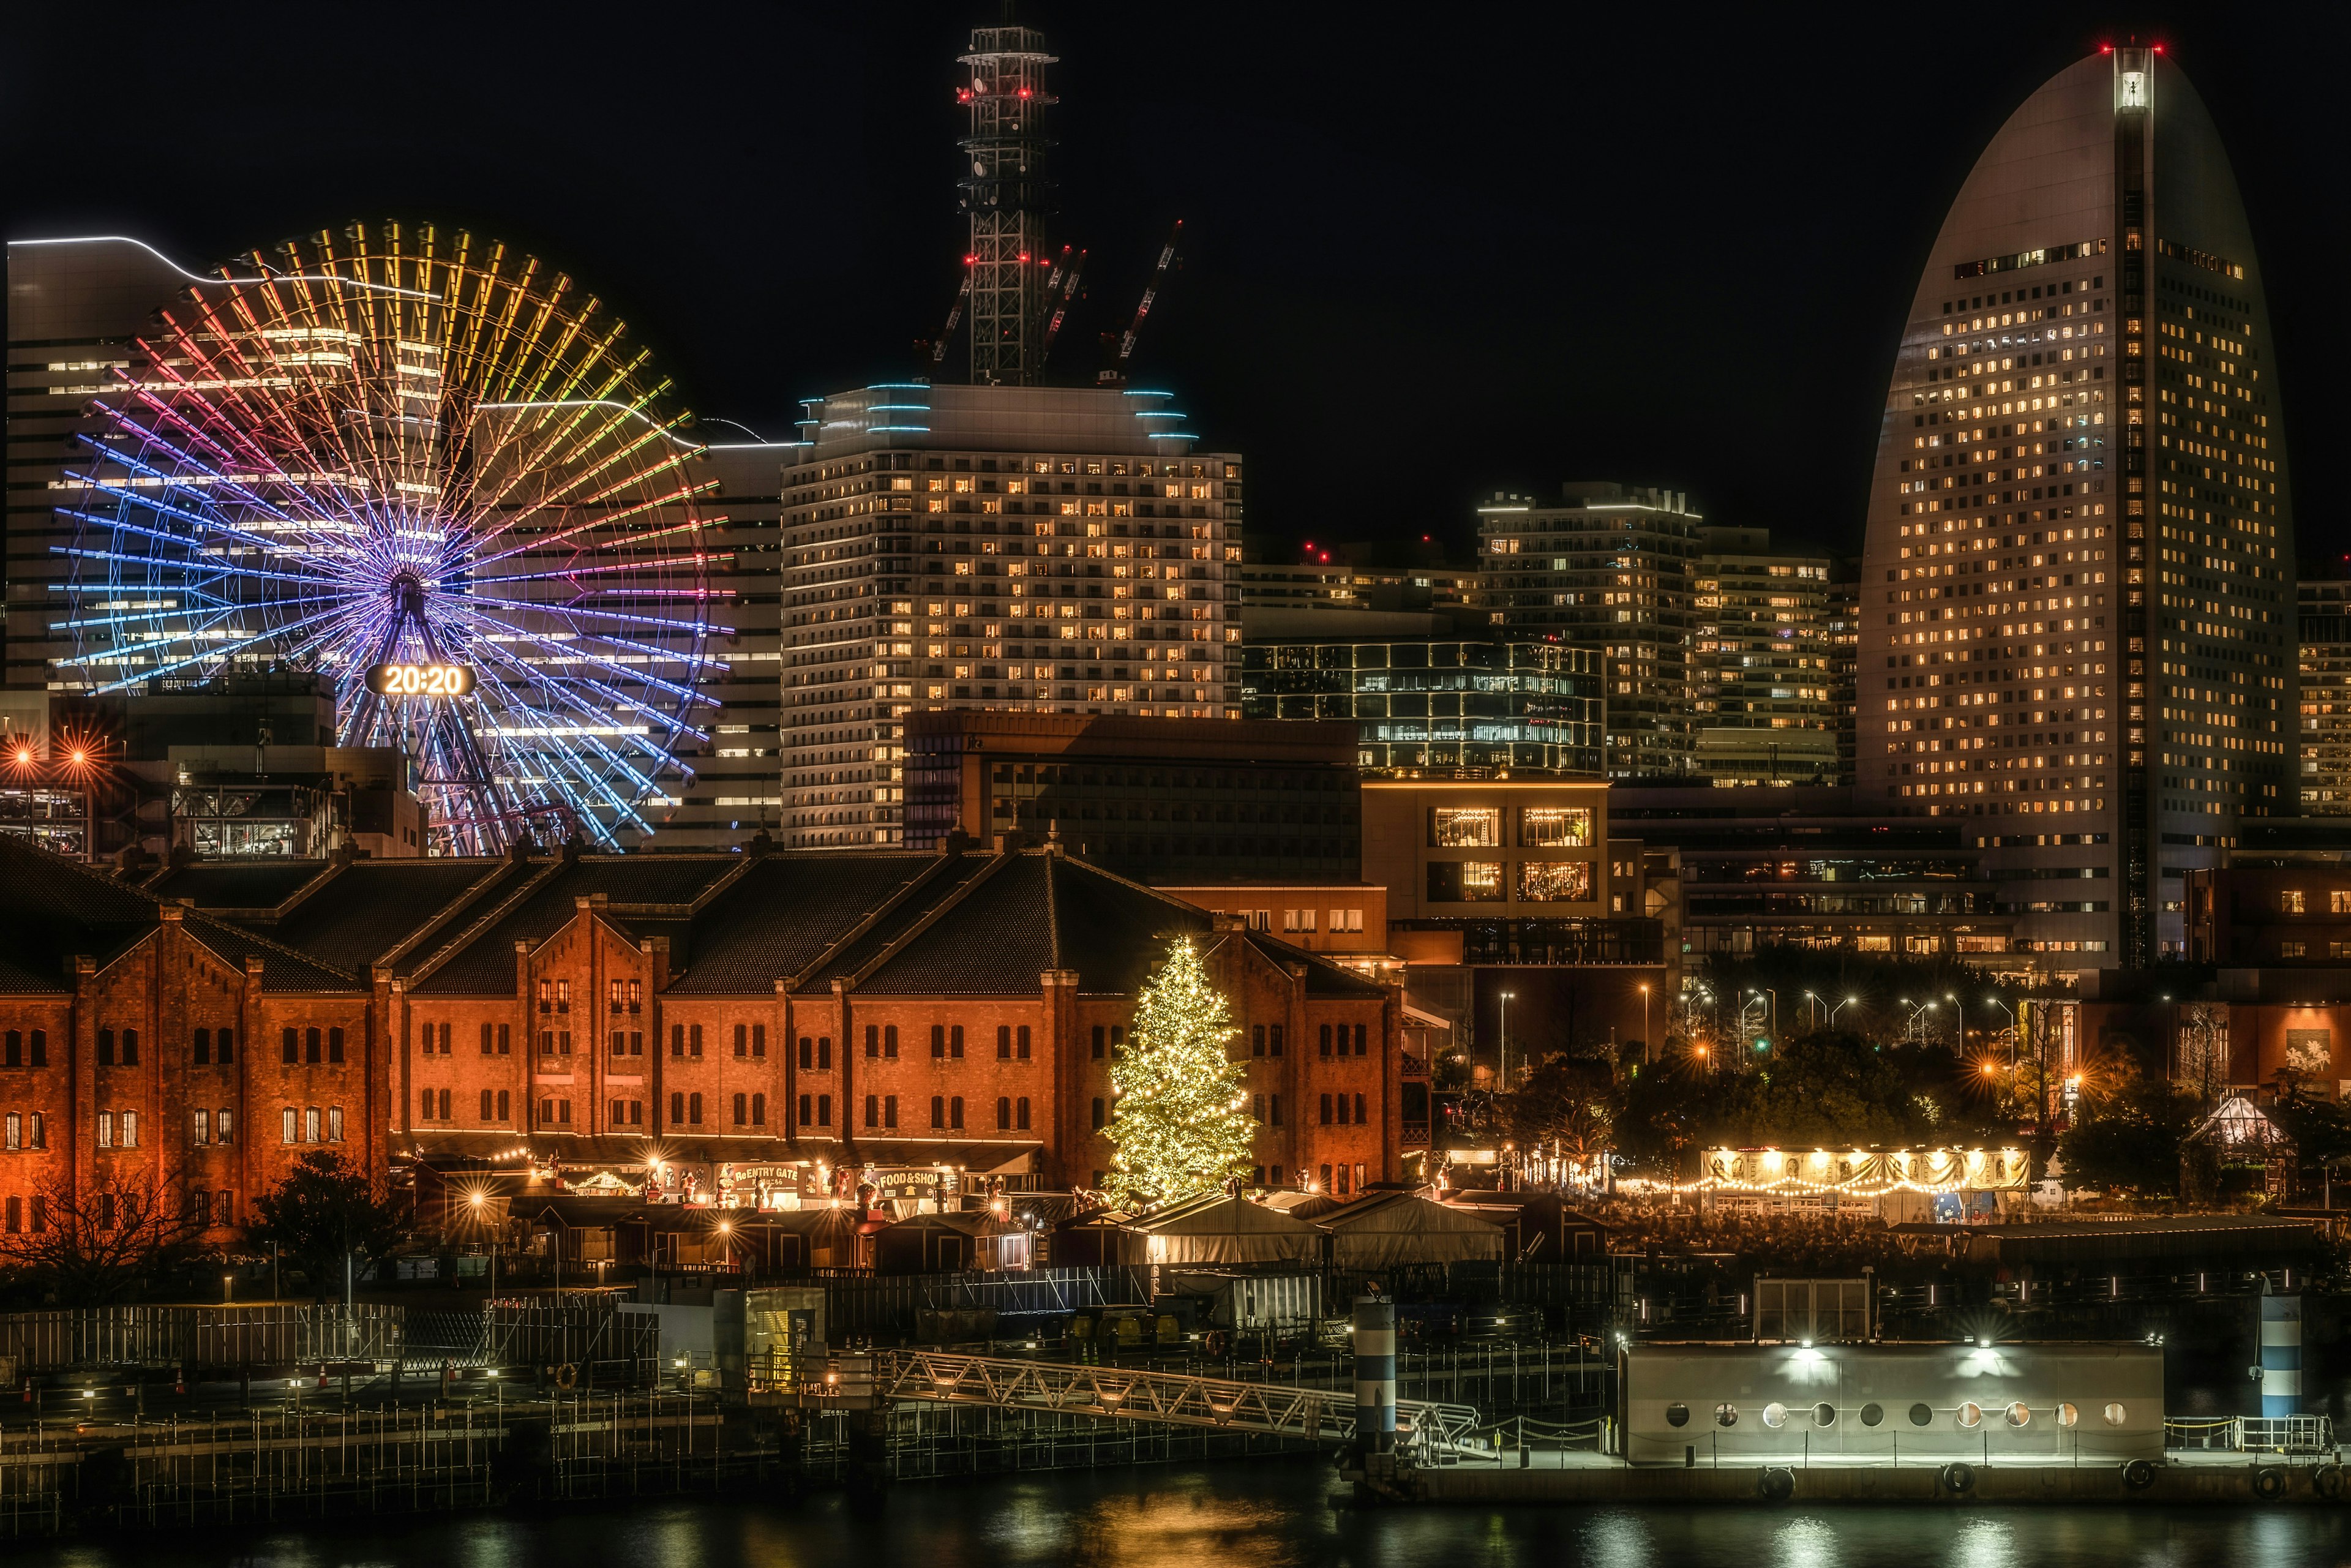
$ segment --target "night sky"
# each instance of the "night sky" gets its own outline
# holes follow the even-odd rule
[[[1710,517],[1855,549],[1886,376],[1923,255],[1961,178],[1999,123],[2041,81],[2108,37],[2111,14],[2071,5],[1845,8],[1533,7],[1080,4],[1023,5],[1058,52],[1059,238],[1092,247],[1087,302],[1054,354],[1057,377],[1091,382],[1102,333],[1123,326],[1172,220],[1186,219],[1184,259],[1134,357],[1136,384],[1172,388],[1208,444],[1251,459],[1250,528],[1267,538],[1464,538],[1481,493],[1593,476],[1685,488]],[[3,71],[12,236],[134,234],[191,265],[362,215],[439,220],[538,251],[610,299],[660,352],[695,411],[788,435],[799,396],[909,372],[952,302],[960,257],[954,55],[995,4],[897,5],[236,7],[225,12],[50,4],[14,19]],[[2346,361],[2344,62],[2351,8],[2209,7],[2133,17],[2198,84],[2231,146],[2268,277],[2305,556],[2351,548],[2324,486],[2351,395],[2321,367]]]

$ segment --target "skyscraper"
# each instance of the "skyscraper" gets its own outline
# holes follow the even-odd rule
[[[2010,117],[1967,179],[1936,240],[1894,365],[1872,494],[1863,571],[1857,769],[1861,789],[1889,810],[1968,817],[2019,919],[2017,950],[2135,967],[2182,949],[2181,883],[2187,869],[2215,863],[2246,816],[2291,812],[2294,804],[2294,531],[2268,315],[2249,227],[2219,133],[2181,71],[2158,50],[2128,47],[2082,59],[2046,83]]]
[[[1162,393],[1128,390],[900,383],[810,400],[809,443],[782,473],[784,700],[781,742],[786,841],[804,848],[898,844],[904,815],[904,716],[916,709],[951,707],[1217,719],[1240,717],[1241,461],[1232,454],[1196,454]]]
[[[1831,559],[1820,551],[1773,550],[1766,528],[1705,528],[1693,582],[1695,616],[1694,694],[1698,727],[1694,770],[1719,784],[1779,784],[1838,781],[1840,714],[1834,702],[1829,613]]]
[[[1479,592],[1492,623],[1518,635],[1543,636],[1599,653],[1605,658],[1607,774],[1617,779],[1681,776],[1690,771],[1695,727],[1691,689],[1693,606],[1692,576],[1701,520],[1679,493],[1603,482],[1565,484],[1560,505],[1545,505],[1525,497],[1499,493],[1479,508]]]
[[[2351,581],[2304,581],[2299,583],[2298,655],[2300,680],[2300,804],[2304,815],[2351,815]]]

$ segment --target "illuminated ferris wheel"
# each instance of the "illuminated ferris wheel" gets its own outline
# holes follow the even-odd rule
[[[536,259],[469,236],[382,224],[286,245],[188,288],[91,407],[90,459],[75,505],[69,585],[76,650],[60,678],[96,692],[286,670],[315,672],[333,684],[341,745],[400,747],[410,759],[442,852],[487,852],[526,835],[624,842],[679,786],[678,751],[705,737],[696,719],[710,635],[704,527],[681,413],[660,411],[667,388],[601,303]]]

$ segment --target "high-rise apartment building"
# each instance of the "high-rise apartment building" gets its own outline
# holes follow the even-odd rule
[[[1860,614],[1860,589],[1855,563],[1849,557],[1840,562],[1829,586],[1825,612],[1826,637],[1830,664],[1830,690],[1838,756],[1837,782],[1849,788],[1855,780]]]
[[[1836,778],[1838,762],[1829,617],[1830,558],[1823,552],[1773,551],[1766,529],[1709,527],[1700,529],[1700,553],[1693,578],[1694,643],[1695,771],[1720,785],[1830,782]]]
[[[46,691],[57,682],[57,662],[76,653],[63,589],[77,526],[58,508],[68,494],[68,473],[89,465],[80,434],[95,428],[86,405],[129,366],[157,310],[193,279],[150,246],[127,239],[109,237],[8,243],[5,670],[0,682],[12,690]]]
[[[1492,624],[1521,636],[1550,637],[1604,656],[1607,703],[1607,771],[1614,779],[1679,777],[1692,768],[1696,725],[1692,701],[1693,582],[1701,520],[1680,493],[1601,482],[1565,484],[1558,506],[1500,492],[1479,507],[1479,593]]]
[[[2351,815],[2351,582],[2303,580],[2298,587],[2298,656],[2300,685],[2299,808],[2304,815]]]
[[[778,776],[782,687],[779,625],[783,549],[779,529],[781,464],[798,453],[796,444],[742,439],[715,442],[693,456],[686,470],[697,482],[716,485],[705,497],[708,583],[714,603],[724,605],[726,632],[711,639],[712,664],[695,676],[708,703],[701,711],[708,738],[685,749],[683,758],[693,770],[656,822],[651,844],[664,850],[715,850],[741,845],[761,830],[781,826],[783,804]]]
[[[1235,454],[1197,454],[1163,393],[1131,390],[896,383],[810,400],[806,444],[783,473],[783,789],[787,842],[810,847],[899,844],[904,832],[904,718],[915,710],[946,707],[1200,718],[1239,717],[1242,463]]]
[[[2159,52],[2132,47],[2085,58],[2044,84],[2010,118],[1970,174],[1933,246],[1894,366],[1869,512],[1863,588],[1858,772],[1863,794],[1893,811],[1967,817],[2001,878],[2036,884],[2016,928],[2020,949],[2131,967],[2183,949],[2182,876],[2218,861],[2246,817],[2291,812],[2295,803],[2294,537],[2270,325],[2251,234],[2220,135],[2183,73]]]

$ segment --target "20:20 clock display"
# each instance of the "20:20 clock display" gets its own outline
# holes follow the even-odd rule
[[[385,663],[371,666],[366,674],[367,689],[381,695],[465,696],[474,690],[475,674],[468,665],[452,664]]]

